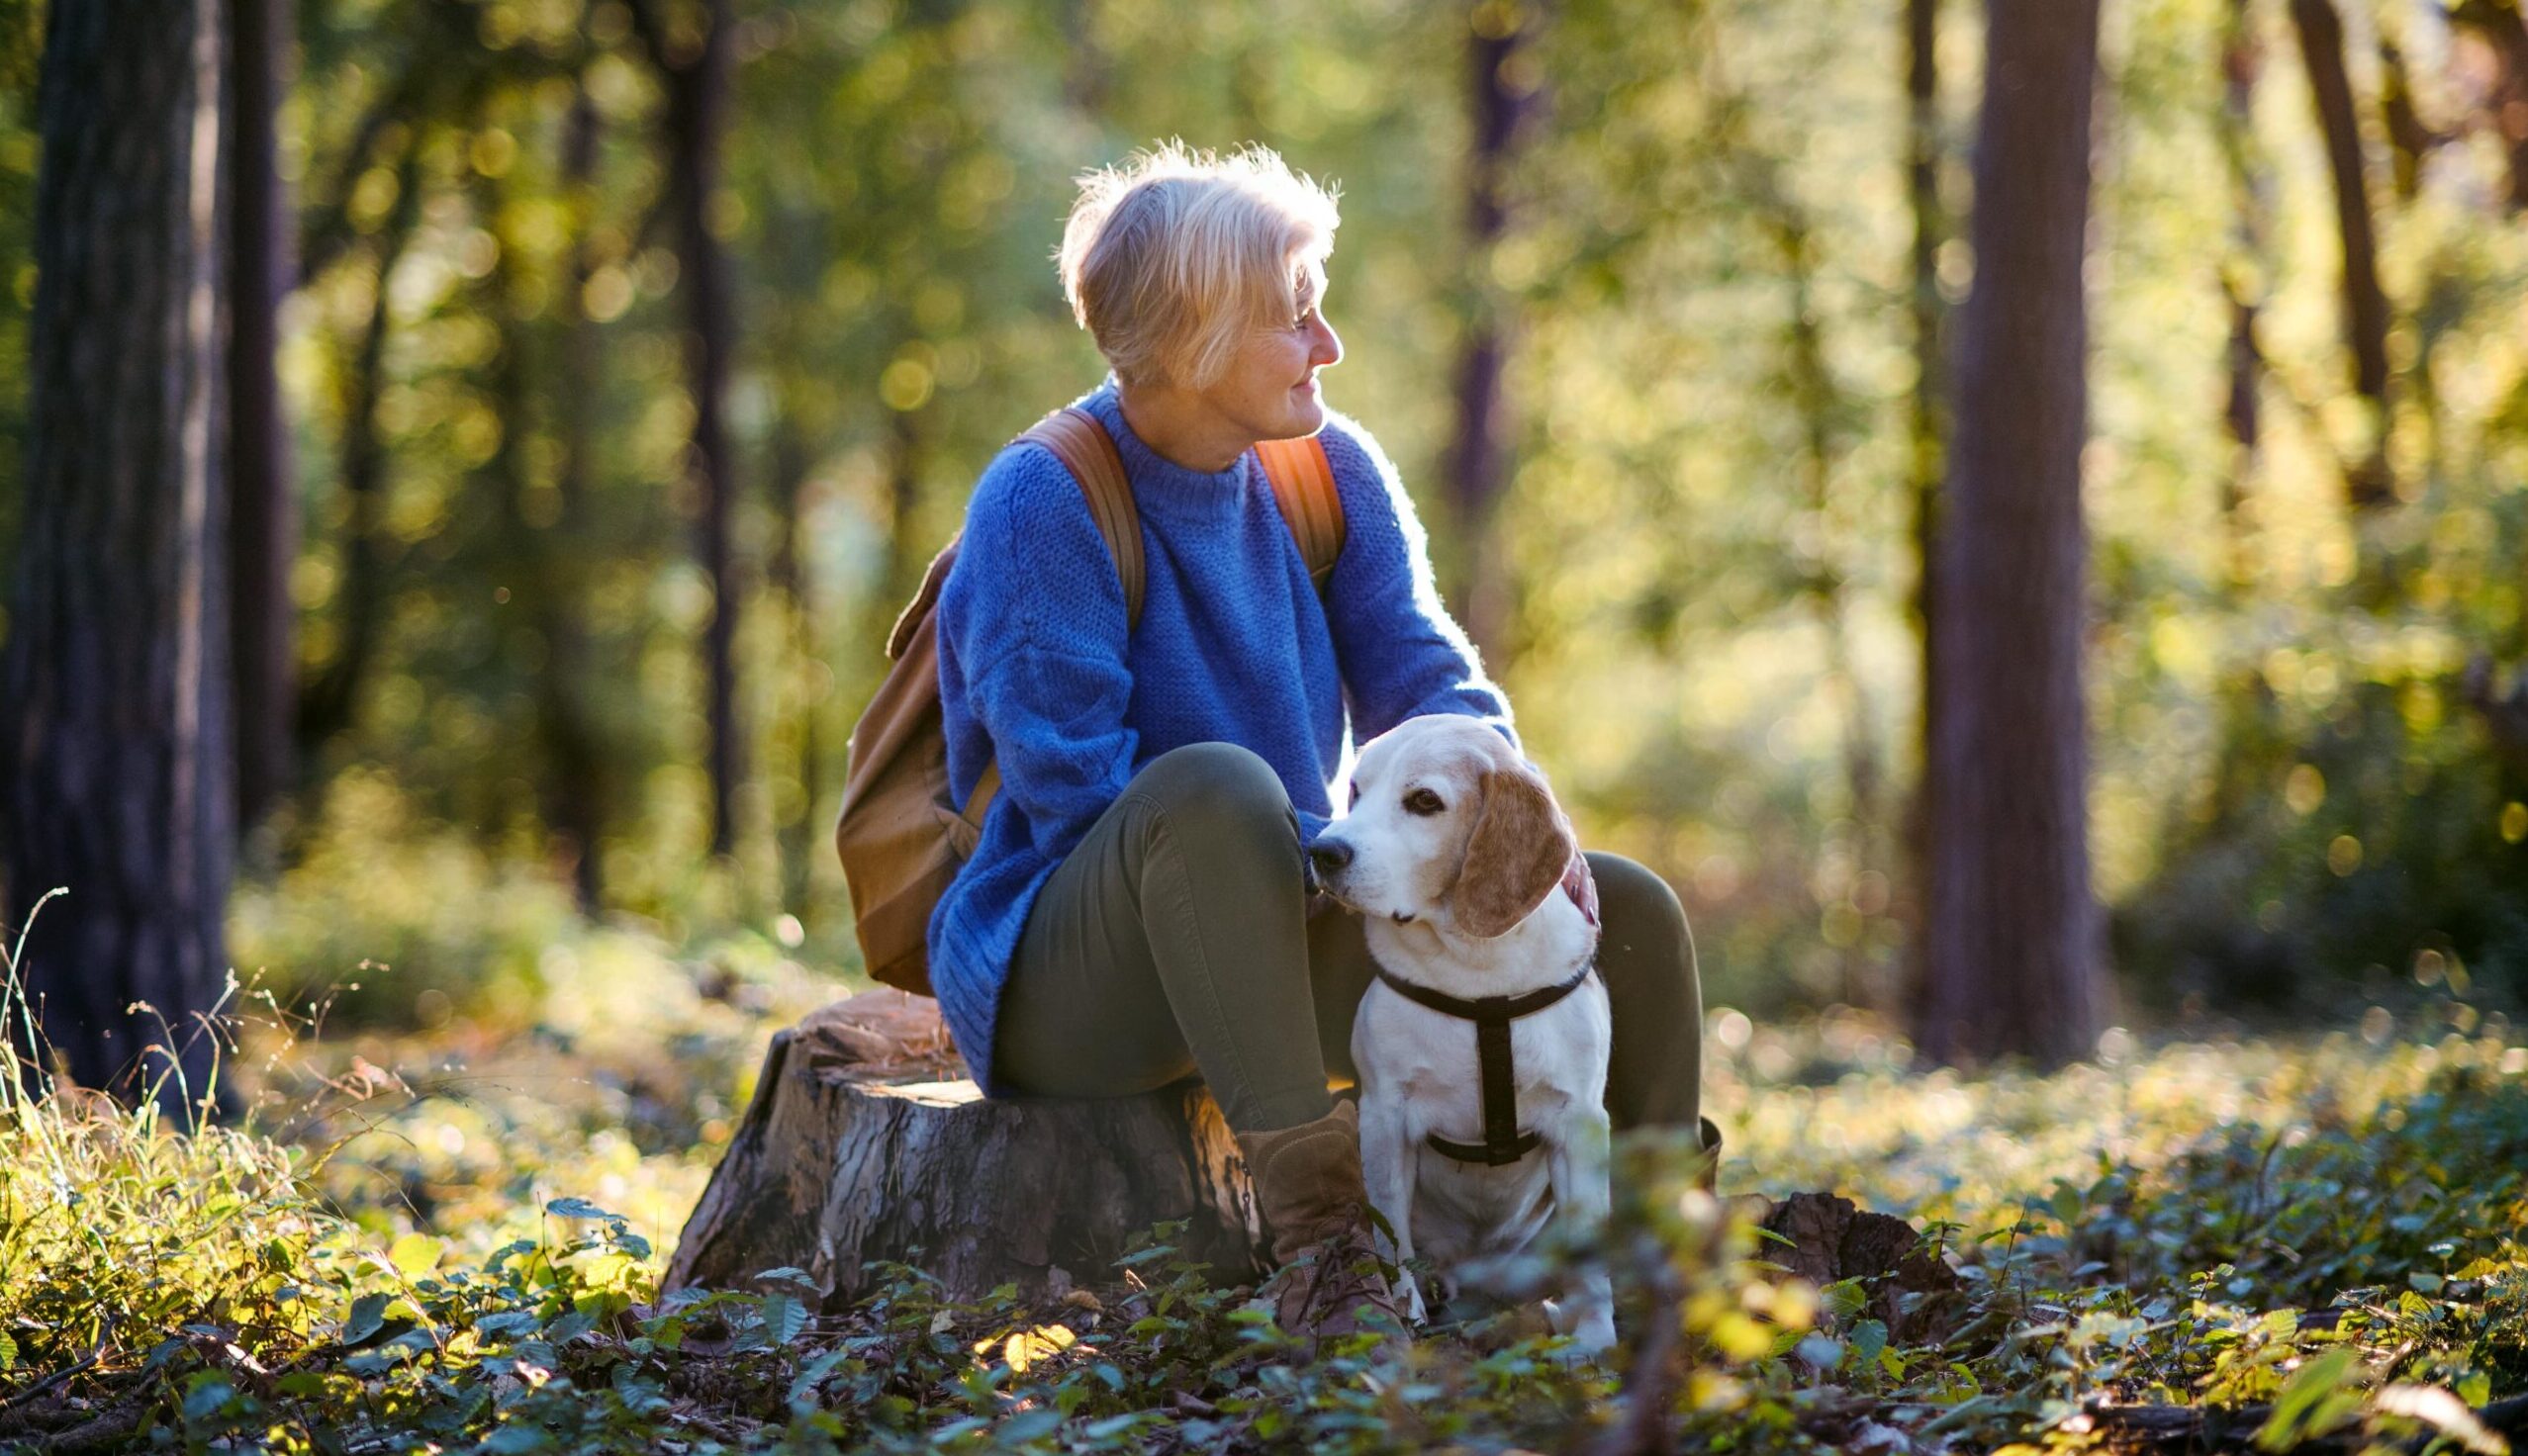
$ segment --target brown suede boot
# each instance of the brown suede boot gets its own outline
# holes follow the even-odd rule
[[[1235,1136],[1251,1175],[1277,1271],[1265,1287],[1274,1293],[1277,1323],[1288,1333],[1314,1339],[1375,1328],[1396,1342],[1410,1337],[1381,1269],[1366,1203],[1359,1153],[1357,1104],[1342,1100],[1328,1116],[1293,1128]]]

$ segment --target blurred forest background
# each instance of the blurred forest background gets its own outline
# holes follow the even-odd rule
[[[647,963],[723,1000],[857,964],[830,836],[850,724],[881,670],[884,633],[997,445],[1103,372],[1061,303],[1050,258],[1077,174],[1160,137],[1269,144],[1344,194],[1328,313],[1348,344],[1328,397],[1385,443],[1430,523],[1441,578],[1588,841],[1643,859],[1677,884],[1695,924],[1710,1001],[1763,1017],[1842,1004],[1902,1022],[1914,983],[1923,729],[1922,562],[1944,477],[1955,326],[1976,275],[1969,230],[1985,39],[1980,8],[1922,0],[1345,0],[1269,8],[1129,0],[236,0],[231,303],[269,293],[271,387],[233,372],[227,457],[238,827],[228,956],[281,992],[352,981],[334,1015],[427,1030],[461,1018],[530,1020],[557,982],[619,998]],[[2077,455],[2085,541],[2086,850],[2124,1019],[2325,1012],[2397,997],[2512,1001],[2528,984],[2528,28],[2512,0],[2117,0],[2103,12],[2086,232],[2088,439]],[[24,548],[44,7],[0,0],[0,600],[17,606],[44,554]]]

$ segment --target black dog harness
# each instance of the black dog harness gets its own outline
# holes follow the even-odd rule
[[[1540,1144],[1540,1135],[1518,1129],[1512,1024],[1515,1020],[1552,1006],[1583,983],[1596,968],[1591,963],[1563,983],[1525,994],[1464,999],[1397,978],[1380,966],[1376,973],[1386,985],[1411,1000],[1434,1010],[1475,1023],[1483,1117],[1483,1140],[1480,1144],[1458,1143],[1432,1133],[1425,1135],[1430,1147],[1460,1162],[1497,1166],[1513,1163]]]
[[[1595,969],[1594,958],[1569,979],[1555,985],[1523,994],[1462,999],[1393,976],[1382,966],[1375,966],[1377,977],[1397,993],[1421,1005],[1475,1024],[1483,1121],[1483,1140],[1480,1144],[1460,1143],[1432,1133],[1425,1135],[1430,1147],[1456,1161],[1497,1167],[1515,1162],[1541,1143],[1539,1134],[1518,1129],[1512,1022],[1556,1004],[1588,979]],[[1575,855],[1562,886],[1593,926],[1597,923],[1595,890],[1583,860]]]

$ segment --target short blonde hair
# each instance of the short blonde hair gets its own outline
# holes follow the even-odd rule
[[[1207,387],[1221,376],[1242,341],[1260,326],[1286,325],[1319,298],[1339,217],[1336,193],[1293,171],[1268,147],[1252,144],[1224,156],[1171,140],[1115,166],[1083,173],[1057,259],[1066,298],[1122,381]]]

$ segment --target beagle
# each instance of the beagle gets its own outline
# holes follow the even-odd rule
[[[1354,771],[1350,811],[1310,846],[1310,864],[1328,894],[1361,914],[1377,973],[1353,1023],[1352,1049],[1359,1075],[1361,1156],[1369,1200],[1395,1232],[1399,1262],[1422,1255],[1440,1269],[1524,1248],[1556,1213],[1595,1226],[1609,1210],[1609,1123],[1603,1104],[1611,1038],[1608,996],[1593,967],[1598,939],[1594,890],[1570,827],[1540,774],[1494,729],[1469,716],[1416,716],[1363,747]],[[1611,1291],[1599,1270],[1569,1299],[1545,1307],[1553,1327],[1590,1353],[1613,1344]],[[1399,1295],[1409,1318],[1424,1319],[1423,1295],[1409,1271]]]

